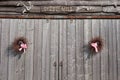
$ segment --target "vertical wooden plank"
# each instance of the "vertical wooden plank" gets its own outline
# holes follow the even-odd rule
[[[62,73],[63,75],[62,71],[63,67],[63,61],[62,54],[63,56],[62,52],[63,54],[62,43],[63,39],[62,36],[62,32],[63,34],[62,29],[64,27],[62,27],[64,24],[62,20],[59,20],[59,25],[58,23],[59,27],[59,47],[58,45],[59,51],[59,55],[58,53],[59,57],[58,55],[59,63],[58,61],[59,65],[59,69],[58,67],[59,73],[58,77],[59,75],[59,80],[63,80]]]
[[[45,52],[45,57],[46,61],[45,64],[46,68],[45,73],[45,79],[48,80],[49,80],[50,76],[50,53],[51,55],[50,50],[51,42],[50,44],[51,35],[50,37],[51,33],[51,32],[50,19],[49,21],[45,20],[46,23],[47,21],[47,25],[45,22],[45,24],[43,23],[44,26],[42,27],[46,26],[47,30],[47,32],[46,36],[47,34],[46,38],[47,40],[46,41],[45,50],[44,48]],[[44,38],[44,40],[45,40],[45,39]],[[43,43],[43,45],[44,45],[44,44]]]
[[[25,80],[33,80],[33,57],[34,49],[33,51],[34,45],[34,20],[27,19],[25,20],[26,24],[26,37],[28,41],[29,45],[28,43],[28,48],[26,53],[25,56]]]
[[[108,61],[108,48],[109,44],[108,46],[109,40],[109,35],[108,37],[109,33],[109,24],[108,26],[109,23],[108,22],[110,21],[106,20],[102,20],[101,18],[100,23],[100,27],[101,31],[100,29],[100,35],[103,40],[104,45],[103,48],[102,52],[101,53],[101,80],[109,80],[108,77],[108,68],[109,70]]]
[[[66,25],[67,20],[60,20],[59,23],[60,27],[59,25],[59,63],[61,63],[60,67],[59,68],[59,80],[69,80],[67,79],[68,77],[67,78],[68,74],[67,75],[68,71],[67,58],[68,60],[67,55],[67,26],[66,28],[67,23]]]
[[[84,57],[83,50],[84,36],[84,32],[83,28],[84,30],[84,25],[83,20],[76,20],[76,78],[77,76],[76,80],[84,80],[85,79],[84,72]]]
[[[110,24],[109,27],[109,80],[117,80],[117,71],[116,68],[117,70],[116,61],[116,22],[115,24],[114,20],[110,20],[109,23]]]
[[[34,43],[34,68],[33,66],[34,69],[33,75],[34,74],[33,80],[42,80],[42,73],[41,75],[42,71],[41,73],[42,69],[42,27],[43,29],[42,24],[42,20],[37,20],[39,19],[35,20],[35,22],[34,27],[35,25],[34,34],[35,32],[34,36],[34,40],[35,38]]]
[[[42,47],[42,80],[48,80],[50,76],[49,75],[49,69],[50,65],[49,67],[50,63],[50,59],[49,61],[50,57],[50,22],[46,20],[43,20],[42,26],[43,28],[43,37],[42,42],[43,40],[42,44],[43,42]]]
[[[116,31],[117,27],[117,20],[112,19],[114,20],[112,20],[113,26],[111,27],[113,31],[113,35],[112,33],[113,37],[112,39],[114,40],[112,40],[113,46],[112,44],[113,48],[113,65],[112,63],[113,67],[113,80],[117,80],[117,34],[116,36],[117,32],[117,29]]]
[[[9,69],[8,76],[8,80],[16,80],[16,71],[17,73],[16,68],[16,56],[14,56],[15,52],[14,54],[12,50],[9,50],[9,62],[8,71]],[[9,45],[11,45],[12,44],[14,40],[17,35],[17,31],[18,33],[17,28],[19,27],[16,27],[17,23],[17,20],[9,19],[10,21],[10,30],[9,37],[10,35],[9,40]]]
[[[2,79],[1,76],[2,78],[2,73],[1,60],[1,45],[0,48],[0,80],[2,80]],[[2,19],[0,19],[0,46],[1,44],[1,39],[2,27]]]
[[[58,42],[58,35],[59,37],[58,32],[58,20],[51,20],[51,25],[50,23],[51,27],[51,40],[50,38],[51,42],[51,47],[50,51],[51,49],[50,53],[51,51],[50,58],[50,62],[51,60],[50,65],[50,80],[58,80],[58,45],[59,47]]]
[[[1,40],[2,28],[2,19],[0,19],[0,46],[1,44]],[[1,51],[0,53],[0,65],[1,63]],[[0,47],[0,52],[1,50],[1,45]],[[1,67],[0,69],[1,70]],[[2,71],[0,71],[0,72],[1,72]]]
[[[92,36],[92,32],[91,34],[92,30],[92,21],[87,19],[85,19],[84,22],[84,45],[87,45],[91,38]],[[85,74],[85,80],[93,80],[93,76],[92,67],[92,57],[86,60],[86,58],[85,58],[84,58],[84,62]],[[87,52],[88,53],[84,52],[84,57],[86,56],[86,54],[91,53],[87,51]]]
[[[7,80],[8,78],[8,55],[7,57],[8,53],[8,47],[9,43],[8,45],[9,39],[9,26],[10,28],[9,24],[10,24],[8,19],[3,19],[2,21],[2,25],[1,38],[1,46],[0,44],[1,48],[1,69],[2,67],[1,72],[1,80]]]
[[[100,64],[101,63],[100,60],[100,53],[97,53],[97,54],[93,56],[93,80],[100,80],[101,76],[100,77],[101,74],[100,73],[101,69]],[[99,37],[100,27],[100,21],[95,19],[93,19],[92,22],[92,36],[93,38],[98,37]]]
[[[48,24],[44,19],[42,23],[43,28],[43,32],[42,43],[42,80],[45,80],[45,74],[46,76],[45,72],[46,68],[46,62],[45,64],[46,60],[46,55],[45,57],[46,53],[45,52],[47,43],[46,43],[48,39],[47,38],[48,34],[47,34],[49,30],[48,26],[47,28],[45,24]]]
[[[118,70],[117,69],[118,80],[120,80],[120,20],[117,20],[117,68]]]
[[[76,79],[75,74],[75,68],[76,66],[75,67],[76,62],[75,57],[76,53],[75,52],[75,20],[70,21],[72,20],[67,20],[67,46],[68,60],[68,80],[75,80]]]
[[[24,67],[25,69],[25,64],[24,66],[25,62],[25,56],[26,52],[20,55],[18,55],[18,59],[16,59],[16,80],[24,80],[25,76],[25,72],[24,74],[25,70]],[[25,37],[25,29],[26,25],[25,24],[25,20],[21,19],[17,19],[16,22],[17,20],[17,25],[15,26],[19,29],[17,29],[17,33],[15,34],[17,34],[16,38],[23,37]]]
[[[113,70],[114,72],[113,67],[113,53],[114,55],[113,50],[113,29],[112,28],[113,24],[112,20],[109,20],[109,80],[114,80],[113,75]]]

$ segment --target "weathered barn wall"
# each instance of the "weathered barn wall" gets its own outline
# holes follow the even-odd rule
[[[0,80],[120,80],[120,20],[116,20],[114,19],[110,20],[104,19],[94,19],[70,20],[59,20],[53,19],[55,20],[39,19],[0,19]],[[101,36],[104,41],[104,47],[101,53],[90,57],[89,59],[85,59],[86,53],[83,49],[84,45],[86,45],[92,37],[96,37],[97,36]],[[24,54],[22,54],[21,58],[17,58],[19,57],[11,55],[13,54],[9,48],[15,38],[15,37],[19,37],[21,36],[25,36],[28,40],[28,46],[29,46],[27,50]]]
[[[21,0],[12,0],[14,1],[8,0],[10,1],[6,0],[8,1],[0,1],[0,18],[35,18],[40,19],[47,18],[120,18],[120,0],[56,0],[58,1],[54,0],[30,0],[32,1],[25,0],[19,1]],[[53,16],[53,15],[57,15],[58,16]]]

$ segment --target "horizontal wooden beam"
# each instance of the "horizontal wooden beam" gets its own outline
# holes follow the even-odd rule
[[[120,12],[120,6],[116,7],[112,6],[103,6],[105,7],[99,6],[31,6],[33,7],[27,6],[27,8],[25,6],[18,6],[16,7],[0,7],[0,12],[12,13],[10,12],[25,14],[37,14],[35,13],[42,14],[77,14],[81,15],[81,13],[89,13],[87,14],[92,13],[100,13],[98,14],[105,13],[109,13],[107,14],[111,13],[113,13],[117,14],[115,13],[119,14]],[[29,9],[27,10],[28,7],[29,8],[31,9]]]
[[[115,6],[113,5],[117,6],[115,5],[119,6],[120,5],[120,1],[76,1],[78,0],[74,1],[70,0],[71,1],[58,0],[54,0],[56,1],[30,1],[32,4],[32,5],[36,6],[47,5],[48,6],[55,5],[59,6],[57,5],[69,5],[73,6],[71,5],[76,6],[80,5],[79,6],[81,5],[82,6],[93,6],[91,5],[96,6],[111,6],[111,5]],[[0,1],[0,6],[17,6],[17,4],[21,2],[21,1]],[[29,1],[22,1],[22,2],[26,3],[29,2]]]
[[[48,15],[66,16],[95,16],[115,16],[115,15],[119,16],[120,14],[120,1],[116,2],[106,1],[93,1],[95,2],[91,1],[67,1],[59,0],[61,1],[56,0],[58,1],[0,1],[0,16],[4,16],[3,15],[10,17],[10,16],[14,16],[19,18],[19,16],[23,18],[23,17],[26,18],[26,16],[31,18],[31,17],[38,18],[36,17],[40,18],[43,14],[43,16]]]

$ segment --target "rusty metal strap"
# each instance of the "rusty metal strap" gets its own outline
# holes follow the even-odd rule
[[[18,15],[0,15],[0,18],[5,18],[10,19],[8,18],[13,19],[120,19],[120,16],[119,15],[115,16],[65,16],[51,15],[46,15],[32,16],[24,16],[20,15],[22,16]]]

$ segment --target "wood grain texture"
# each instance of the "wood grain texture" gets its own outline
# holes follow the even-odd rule
[[[84,50],[84,63],[85,73],[84,71],[85,75],[84,73],[85,77],[85,80],[93,80],[93,64],[92,66],[93,62],[93,58],[92,60],[93,57],[87,58],[85,57],[89,54],[92,54],[88,51],[90,50],[86,50],[85,52]],[[91,40],[92,34],[92,21],[87,19],[85,20],[84,21],[84,46],[87,46],[89,41]]]
[[[28,40],[28,47],[30,48],[28,48],[26,53],[25,54],[25,80],[33,80],[33,57],[34,53],[33,55],[34,51],[34,20],[25,20],[26,26],[26,37]]]
[[[67,66],[68,62],[68,58],[67,53],[68,55],[67,50],[67,29],[66,24],[67,26],[67,20],[60,20],[59,23],[60,27],[59,25],[59,64],[62,63],[62,66],[59,66],[59,79],[62,80],[68,80],[68,64]]]
[[[59,0],[61,1],[52,0],[42,1],[44,0],[40,1],[42,0],[38,1],[0,1],[0,14],[1,18],[8,18],[12,17],[16,18],[17,15],[17,18],[31,18],[32,16],[36,16],[33,18],[43,18],[40,16],[46,16],[46,14],[49,15],[51,14],[56,15],[60,15],[64,17],[61,18],[66,18],[63,16],[65,16],[69,14],[69,15],[73,16],[74,15],[79,16],[77,15],[82,16],[84,15],[85,16],[91,15],[92,17],[92,15],[97,16],[106,16],[107,18],[107,15],[114,16],[112,15],[117,16],[115,15],[119,16],[120,12],[120,1],[116,0],[99,0],[101,1],[97,0]],[[30,16],[25,16],[28,15]],[[117,10],[116,8],[117,6]]]
[[[43,32],[43,27],[40,25],[44,24],[42,22],[42,20],[37,20],[39,19],[35,20],[34,25],[35,25],[34,28],[34,57],[33,55],[34,59],[34,63],[33,70],[34,68],[33,75],[34,73],[33,80],[41,80],[42,78],[42,43],[43,39],[42,41],[43,34],[42,36]]]
[[[120,76],[120,53],[119,55],[120,49],[120,41],[119,43],[120,37],[120,20],[112,19],[76,19],[68,19],[70,20],[64,19],[59,19],[61,20],[55,19],[0,19],[0,73],[0,80],[118,80],[120,79],[119,74]],[[12,43],[16,37],[21,37],[19,36],[23,36],[27,38],[28,42],[28,48],[26,52],[22,54],[20,58],[16,55],[14,55],[14,52],[9,48]],[[99,36],[103,39],[104,47],[103,45],[103,50],[99,53],[95,55],[91,55],[89,58],[85,58],[87,54],[91,54],[89,50],[84,50],[84,47],[86,47],[88,43],[92,38],[96,37]]]
[[[85,80],[85,74],[84,76],[85,71],[84,66],[84,48],[83,50],[84,44],[84,21],[82,20],[76,20],[76,37],[75,35],[76,39],[76,65],[75,63],[76,67],[76,80],[82,79],[80,80]]]
[[[50,66],[50,33],[49,35],[50,31],[50,22],[47,22],[47,20],[43,20],[42,25],[43,29],[42,42],[42,80],[49,80],[47,79],[51,77],[48,75],[50,75],[49,71],[50,72],[49,68]]]
[[[109,80],[113,80],[114,79],[114,75],[113,71],[114,73],[113,67],[114,69],[113,60],[113,47],[114,49],[113,44],[114,44],[113,41],[113,29],[112,28],[113,24],[112,20],[109,20]]]
[[[59,80],[63,80],[63,61],[64,63],[63,59],[62,55],[63,57],[63,47],[62,49],[63,45],[63,34],[62,36],[63,32],[63,26],[67,24],[63,24],[63,21],[61,20],[59,20]],[[64,35],[66,35],[65,33]],[[64,54],[65,54],[65,53],[64,52]]]
[[[45,59],[44,57],[45,61],[44,59],[45,63],[45,66],[44,64],[45,68],[45,79],[48,80],[50,79],[50,53],[51,55],[50,50],[51,42],[50,44],[51,35],[50,37],[51,33],[50,35],[51,32],[50,21],[44,20],[43,25],[43,29],[46,29],[46,33],[45,36],[42,36],[46,38],[44,38],[45,42],[43,43],[44,49],[43,51],[45,52],[42,54],[45,54]]]
[[[61,1],[55,1],[55,0],[52,0],[52,1],[31,1],[33,5],[35,5],[35,6],[40,6],[40,5],[114,5],[112,1],[114,1],[114,2],[118,2],[117,4],[120,5],[120,2],[116,0],[99,0],[99,1],[98,0],[81,0],[80,2],[79,0],[61,0]],[[0,6],[3,6],[6,5],[6,6],[9,6],[10,5],[10,6],[17,6],[17,3],[19,3],[19,1],[2,1],[0,2],[1,3]],[[27,3],[27,2],[26,3]],[[28,4],[27,5],[28,5]]]
[[[1,51],[0,53],[0,80],[2,80],[2,73],[1,60]],[[1,39],[2,27],[2,20],[0,20],[0,46],[2,42],[1,43]],[[0,52],[1,50],[1,45],[0,47]]]
[[[108,56],[109,53],[108,52],[109,47],[108,49],[109,44],[108,46],[109,41],[108,37],[109,39],[108,33],[109,35],[109,30],[108,23],[109,25],[108,20],[102,20],[101,18],[100,23],[100,30],[101,28],[100,33],[101,38],[102,37],[104,44],[103,51],[102,49],[101,56],[101,80],[110,80],[108,79],[108,75],[109,71],[108,73],[109,66],[108,63],[109,65],[108,61],[109,63]]]
[[[59,33],[58,29],[59,31],[59,24],[58,26],[59,21],[53,20],[48,20],[50,21],[51,35],[51,40],[50,38],[51,42],[51,50],[50,48],[51,52],[50,50],[51,54],[50,57],[51,55],[51,60],[50,58],[51,62],[50,65],[51,63],[50,68],[50,80],[59,80],[58,77],[59,79],[58,74],[59,76],[58,70],[59,72],[58,68],[59,66],[58,62],[59,64],[58,57],[58,52],[59,54],[58,50],[59,42],[58,43],[59,39],[58,41],[59,37],[58,39],[59,36],[58,31]]]
[[[15,57],[15,53],[10,49],[8,54],[9,58],[8,71],[9,69],[8,74],[8,80],[16,80],[16,74],[18,71],[16,69],[16,62],[18,59],[16,55]],[[13,42],[16,37],[17,37],[17,31],[18,33],[17,29],[18,31],[18,27],[16,27],[18,24],[18,20],[9,19],[10,21],[10,28],[9,37],[10,35],[9,40],[9,46],[7,47],[11,47],[10,46]]]
[[[75,72],[76,74],[75,67],[76,61],[75,57],[76,53],[75,48],[75,41],[76,43],[75,38],[75,20],[67,20],[67,52],[68,56],[67,54],[68,58],[68,64],[67,62],[68,66],[68,80],[75,80],[76,79]]]
[[[117,69],[118,80],[120,79],[120,41],[119,43],[120,37],[120,29],[119,24],[120,26],[120,21],[118,19],[117,21],[117,67],[118,71]]]
[[[113,75],[113,79],[115,80],[119,80],[116,78],[118,78],[117,73],[117,43],[118,45],[117,40],[117,34],[116,36],[117,32],[117,21],[116,20],[112,20],[112,25],[113,23],[112,27],[113,33],[112,32],[113,37],[112,40],[113,38],[112,44],[113,42],[113,73],[112,71]]]
[[[24,80],[25,76],[25,53],[23,53],[23,54],[18,56],[18,59],[16,59],[16,70],[15,68],[16,72],[16,80]],[[25,34],[25,30],[26,26],[25,28],[26,24],[25,26],[25,20],[20,19],[17,21],[17,25],[16,25],[18,33],[17,31],[16,36],[16,38],[19,37],[17,38],[22,37],[26,37]]]
[[[7,55],[8,51],[9,39],[9,34],[8,36],[9,32],[9,25],[10,23],[9,22],[11,21],[3,19],[2,22],[2,26],[1,31],[2,29],[1,34],[1,46],[0,44],[1,48],[1,53],[0,51],[1,55],[1,69],[2,67],[1,72],[1,80],[7,80],[8,78],[8,56],[7,58],[8,53]]]
[[[1,45],[1,39],[2,27],[2,20],[0,20],[0,45]],[[0,54],[0,65],[1,63],[1,52]],[[1,50],[1,46],[0,46],[0,50]],[[0,69],[1,71],[1,67]]]
[[[101,76],[101,65],[100,67],[101,63],[100,65],[101,61],[100,56],[101,56],[100,51],[98,54],[94,55],[93,56],[93,80],[100,80],[101,78],[100,74]],[[93,21],[92,19],[92,38],[99,37],[100,35],[100,20],[98,20],[94,19]]]

